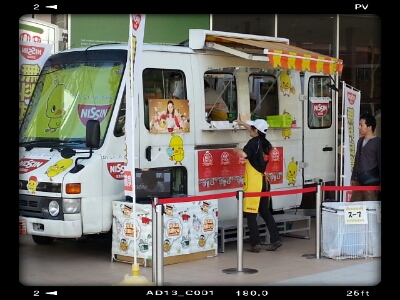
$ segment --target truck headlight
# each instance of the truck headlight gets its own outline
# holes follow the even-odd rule
[[[79,213],[80,211],[80,198],[77,198],[73,199],[63,199],[63,210],[64,214],[70,214]]]
[[[48,206],[48,210],[50,215],[54,217],[55,217],[59,214],[60,208],[60,207],[57,201],[53,200],[52,202],[51,200]]]

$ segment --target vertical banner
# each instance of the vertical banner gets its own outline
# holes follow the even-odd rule
[[[128,55],[127,63],[129,70],[129,80],[126,80],[126,112],[125,135],[125,156],[124,179],[124,185],[125,195],[130,196],[135,200],[135,163],[134,144],[135,124],[136,116],[138,112],[135,110],[138,106],[139,91],[142,85],[142,80],[141,71],[142,67],[141,62],[142,49],[145,23],[145,14],[130,14],[129,24]]]
[[[137,110],[138,105],[139,91],[142,85],[142,64],[142,49],[144,33],[145,19],[145,15],[137,14],[130,14],[129,23],[128,55],[127,59],[127,63],[129,70],[129,80],[126,80],[126,110],[125,133],[125,149],[124,186],[125,195],[133,197],[133,208],[132,215],[136,217],[135,202],[136,204],[135,181],[135,166],[134,139]],[[137,246],[137,229],[133,224],[132,232],[134,232],[134,250]],[[137,266],[137,256],[135,251],[134,260],[134,265]]]
[[[22,121],[25,115],[26,110],[33,93],[34,88],[38,79],[38,77],[46,60],[51,54],[52,44],[45,44],[23,41],[21,40],[19,43],[19,126],[21,126]]]
[[[359,138],[359,133],[358,128],[360,113],[360,100],[361,96],[359,91],[343,83],[343,93],[342,97],[343,101],[345,118],[344,119],[344,132],[341,134],[344,135],[344,144],[343,151],[344,155],[343,164],[343,186],[350,186],[350,180],[355,158],[357,142]],[[343,191],[342,197],[342,201],[349,202],[351,195],[351,191]]]

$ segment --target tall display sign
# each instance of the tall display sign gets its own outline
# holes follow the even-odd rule
[[[343,101],[343,119],[342,119],[344,131],[342,135],[344,141],[342,142],[343,148],[343,186],[350,186],[350,180],[355,158],[357,142],[359,138],[359,132],[358,128],[360,113],[360,100],[361,98],[360,91],[348,85],[343,82],[343,93],[342,97]],[[351,191],[343,191],[341,201],[349,202],[351,197]]]
[[[126,114],[125,133],[124,184],[125,195],[131,196],[135,204],[135,168],[134,137],[137,111],[135,110],[138,106],[139,91],[142,85],[142,78],[141,74],[142,70],[142,66],[141,61],[145,22],[145,15],[139,14],[130,14],[129,26],[128,55],[128,59],[127,64],[129,68],[129,80],[126,81]],[[134,234],[134,249],[136,249],[136,240],[138,236]],[[135,205],[133,205],[133,216],[136,216]],[[133,263],[137,264],[135,255],[135,262]]]
[[[22,121],[24,117],[35,86],[44,63],[51,53],[53,45],[51,44],[46,44],[30,42],[20,40],[19,45],[19,126],[21,126]]]

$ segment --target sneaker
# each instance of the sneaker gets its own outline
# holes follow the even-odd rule
[[[257,246],[250,246],[247,250],[248,252],[259,253],[261,250],[261,248],[259,244],[255,245]]]
[[[281,246],[282,246],[282,244],[280,240],[277,241],[271,244],[266,245],[266,251],[274,251]]]

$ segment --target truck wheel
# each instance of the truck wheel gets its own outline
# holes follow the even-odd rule
[[[32,235],[32,238],[35,243],[39,245],[47,245],[53,243],[54,239],[53,237],[49,237],[43,236]]]

